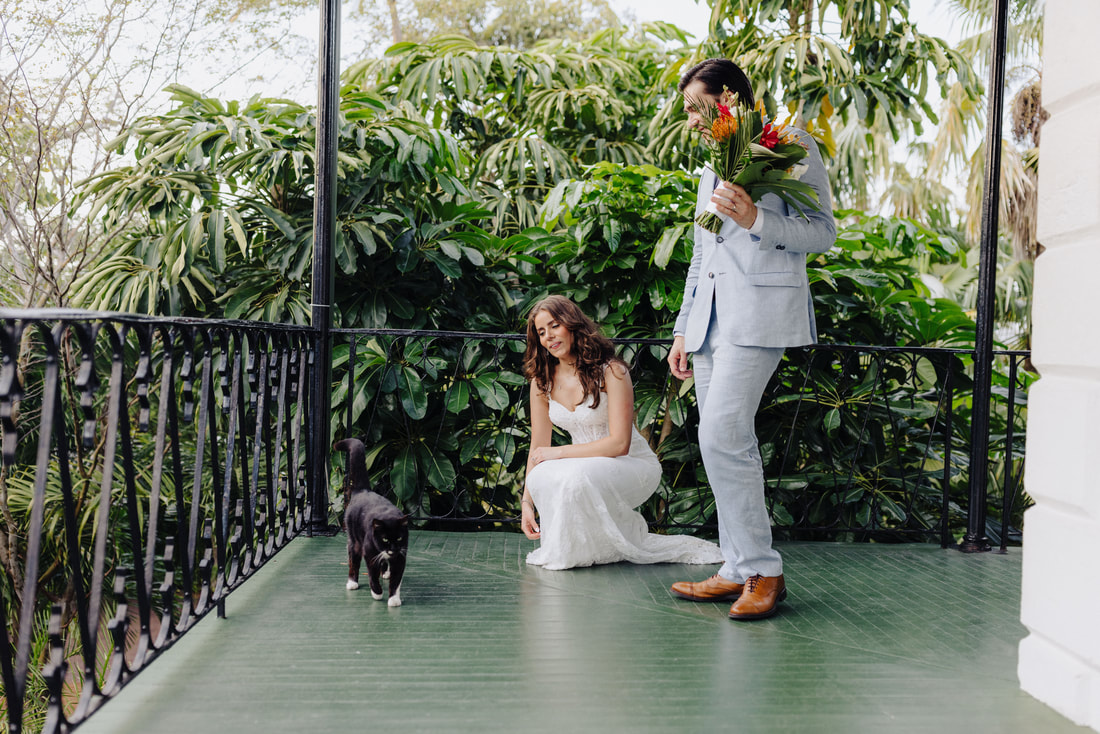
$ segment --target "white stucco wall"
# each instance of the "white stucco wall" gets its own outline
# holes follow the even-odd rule
[[[1030,633],[1020,644],[1018,673],[1023,689],[1077,723],[1100,731],[1100,132],[1100,67],[1096,31],[1100,26],[1100,1],[1046,0],[1043,59],[1043,106],[1051,115],[1042,130],[1039,187],[1039,241],[1047,248],[1035,265],[1032,358],[1042,376],[1029,394],[1026,487],[1037,503],[1025,516],[1021,618]]]

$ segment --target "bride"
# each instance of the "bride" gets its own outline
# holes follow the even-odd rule
[[[633,389],[627,366],[614,352],[612,341],[600,334],[596,325],[570,299],[554,294],[536,303],[528,316],[524,370],[530,386],[531,442],[521,509],[521,528],[529,539],[541,539],[540,547],[527,555],[527,563],[554,570],[622,561],[637,563],[719,563],[723,561],[718,545],[691,536],[649,534],[647,522],[635,508],[644,503],[660,485],[660,462],[633,424]],[[570,433],[572,444],[559,446],[552,445],[553,425]]]

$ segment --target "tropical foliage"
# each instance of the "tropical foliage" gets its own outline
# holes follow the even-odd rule
[[[479,46],[462,37],[439,37],[421,44],[396,44],[382,60],[366,60],[349,68],[344,79],[360,89],[377,90],[395,104],[410,104],[437,128],[449,130],[471,154],[470,180],[478,182],[479,194],[493,212],[494,231],[504,235],[536,224],[536,209],[557,182],[578,176],[582,166],[604,160],[632,164],[647,162],[645,129],[658,101],[647,81],[659,73],[667,59],[653,39],[624,37],[621,31],[605,31],[584,41],[557,40],[544,42],[531,51]]]
[[[114,143],[121,149],[131,144],[137,163],[96,176],[86,184],[84,196],[110,227],[128,223],[115,252],[78,280],[78,302],[95,309],[229,317],[301,323],[307,322],[313,248],[313,118],[307,109],[291,102],[255,101],[243,106],[222,103],[177,86],[173,96],[182,105],[167,115],[144,119]],[[483,299],[484,268],[491,241],[477,225],[486,218],[458,175],[465,157],[452,138],[368,94],[346,95],[341,110],[338,206],[339,227],[334,254],[339,275],[336,288],[345,317],[362,325],[461,328],[472,293]]]

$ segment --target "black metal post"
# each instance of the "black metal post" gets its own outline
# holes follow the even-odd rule
[[[1002,500],[1002,522],[1000,532],[1000,545],[998,553],[1007,553],[1008,536],[1017,483],[1016,481],[1014,455],[1014,432],[1016,389],[1018,366],[1018,356],[1013,354],[1009,356],[1010,362],[1010,369],[1008,386],[1005,461],[1005,484]]]
[[[311,405],[309,450],[312,456],[310,483],[311,511],[309,532],[325,532],[328,528],[328,463],[330,431],[332,357],[331,352],[331,308],[333,285],[333,259],[336,217],[337,118],[339,110],[339,58],[340,4],[338,0],[321,0],[317,123],[315,157],[314,241],[311,320],[315,331],[315,370],[311,387]]]
[[[974,363],[974,376],[967,531],[958,548],[964,552],[979,552],[991,550],[985,532],[988,473],[988,453],[993,350],[993,314],[995,303],[1001,156],[1004,73],[1008,9],[1008,0],[999,0],[995,3],[993,21],[993,40],[989,88],[989,109],[987,121],[985,186],[983,199]]]

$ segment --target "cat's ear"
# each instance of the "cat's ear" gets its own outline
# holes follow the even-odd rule
[[[399,524],[403,527],[407,527],[409,520],[409,515],[405,514],[407,515],[403,515],[399,521]]]
[[[375,531],[376,530],[382,526],[382,522],[377,518],[373,518],[375,519],[372,519],[372,527]]]

